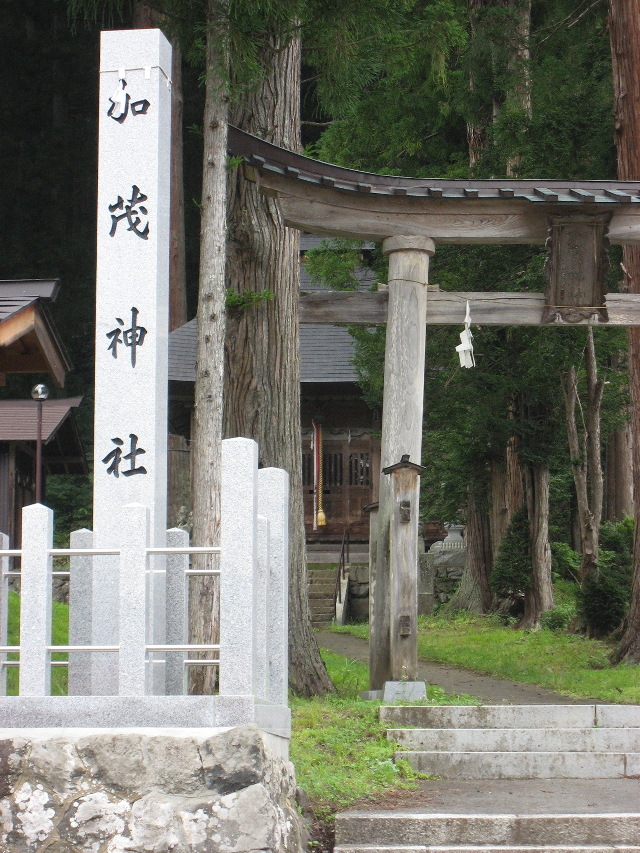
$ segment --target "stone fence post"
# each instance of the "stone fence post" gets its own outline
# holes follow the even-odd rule
[[[255,616],[256,624],[256,665],[255,696],[262,699],[268,699],[268,623],[269,619],[268,608],[270,577],[270,526],[268,518],[258,514],[257,521],[257,557],[256,594],[255,598],[256,604]]]
[[[256,688],[256,605],[257,543],[257,498],[258,446],[252,439],[234,438],[222,441],[220,624],[220,696],[254,696]]]
[[[5,574],[10,570],[11,561],[9,557],[0,557],[0,646],[7,646],[8,636],[8,604],[9,580]],[[0,696],[6,695],[7,669],[3,664],[7,661],[7,653],[0,653]],[[10,541],[8,535],[0,532],[0,549],[8,550],[10,546]]]
[[[92,612],[93,558],[89,555],[79,555],[70,557],[69,610],[69,645],[91,646],[92,642]],[[91,676],[92,664],[90,652],[71,652],[69,658],[68,695],[91,695]],[[70,533],[70,549],[91,549],[93,545],[93,532],[87,529],[81,529]]]
[[[170,554],[166,558],[166,643],[172,645],[183,645],[188,643],[188,583],[185,571],[189,566],[189,556],[185,554]],[[186,693],[186,668],[183,662],[187,656],[184,652],[168,651],[165,657],[165,687],[166,695],[181,695]],[[167,548],[183,548],[189,546],[189,535],[187,531],[179,528],[171,528],[167,533]]]
[[[53,511],[41,504],[34,504],[23,508],[21,581],[20,644],[20,696],[40,697],[50,695],[51,679],[50,654],[48,647],[51,643],[52,575],[52,559],[48,551],[53,547]]]
[[[269,550],[270,564],[267,606],[267,698],[274,704],[287,706],[288,702],[288,566],[289,544],[288,540],[289,522],[289,477],[286,471],[276,468],[266,468],[258,470],[258,512],[269,521],[270,546]]]

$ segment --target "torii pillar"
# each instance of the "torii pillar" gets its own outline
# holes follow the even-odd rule
[[[389,299],[385,359],[384,391],[376,561],[370,568],[370,629],[369,654],[370,690],[380,690],[392,677],[391,652],[391,626],[398,620],[392,619],[390,588],[391,575],[390,534],[392,511],[390,477],[382,472],[408,453],[411,463],[421,464],[427,299],[429,259],[436,249],[431,238],[394,236],[383,241],[383,253],[389,256]],[[411,504],[417,508],[419,497],[419,482],[416,477],[415,493]]]

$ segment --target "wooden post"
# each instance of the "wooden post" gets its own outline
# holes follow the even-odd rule
[[[417,676],[418,554],[419,476],[425,469],[421,466],[410,462],[408,454],[404,454],[400,462],[384,469],[383,474],[390,475],[391,487],[390,563],[390,668],[392,681],[415,681]]]
[[[423,237],[389,237],[383,243],[383,252],[389,255],[389,301],[385,358],[385,375],[381,452],[381,467],[389,467],[405,453],[416,465],[421,462],[421,453],[428,270],[430,256],[436,251],[433,240]],[[380,481],[376,562],[370,568],[370,642],[369,646],[370,686],[372,690],[382,689],[391,676],[390,615],[390,526],[392,510],[390,478],[381,472]]]

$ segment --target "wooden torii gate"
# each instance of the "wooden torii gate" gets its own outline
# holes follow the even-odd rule
[[[261,192],[276,199],[287,226],[321,235],[380,241],[389,260],[389,293],[333,292],[300,294],[300,321],[308,323],[387,325],[379,501],[375,563],[370,568],[370,687],[380,690],[388,680],[415,680],[417,663],[417,537],[402,536],[400,525],[418,512],[419,476],[414,476],[400,503],[393,505],[390,477],[383,469],[397,470],[402,457],[416,469],[420,465],[426,324],[463,324],[467,298],[472,302],[474,323],[498,325],[640,325],[640,294],[604,294],[608,244],[640,245],[640,182],[600,181],[578,182],[535,180],[442,180],[381,176],[326,164],[279,148],[230,126],[229,153],[243,158],[245,177],[256,182]],[[428,284],[429,259],[439,244],[546,244],[546,293],[446,293]],[[402,538],[402,550],[393,545]]]

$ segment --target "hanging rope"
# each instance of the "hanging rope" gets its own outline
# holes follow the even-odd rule
[[[326,517],[323,508],[323,458],[322,435],[322,428],[320,424],[316,425],[318,431],[317,435],[318,471],[318,502],[317,523],[318,527],[326,526]]]

